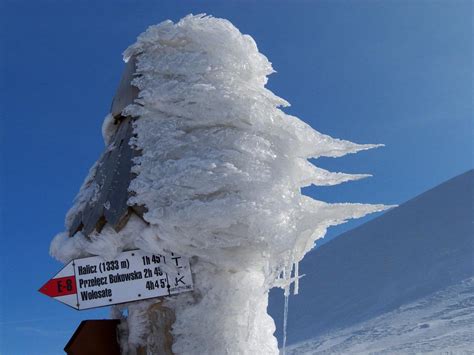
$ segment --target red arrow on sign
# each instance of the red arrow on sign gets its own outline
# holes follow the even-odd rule
[[[38,291],[50,297],[57,297],[69,295],[77,293],[76,285],[76,281],[74,276],[68,276],[66,277],[54,278],[45,283]]]
[[[53,298],[60,302],[65,304],[75,309],[79,309],[79,305],[77,293],[77,280],[75,276],[74,261],[69,263],[61,270],[51,279],[46,282],[38,291],[45,295]]]

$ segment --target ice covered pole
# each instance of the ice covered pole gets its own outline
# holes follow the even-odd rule
[[[190,257],[195,289],[193,293],[169,297],[163,303],[174,312],[175,320],[172,326],[173,352],[179,354],[278,354],[274,322],[267,313],[268,293],[273,286],[287,287],[295,277],[291,270],[324,234],[328,227],[384,209],[384,205],[350,204],[330,204],[302,195],[301,187],[311,185],[332,185],[369,176],[334,173],[318,168],[309,162],[307,158],[336,157],[376,147],[369,144],[360,145],[321,134],[296,117],[285,114],[280,108],[289,104],[265,88],[267,78],[273,71],[271,64],[258,50],[253,38],[242,34],[229,21],[202,15],[190,15],[175,23],[167,21],[147,29],[124,53],[125,61],[136,60],[136,71],[132,84],[139,89],[138,99],[123,110],[123,115],[133,118],[133,137],[129,144],[141,154],[133,159],[130,206],[144,206],[143,220],[132,217],[123,231],[117,232],[106,226],[89,239],[78,234],[72,239],[60,233],[52,243],[52,254],[63,260],[82,254],[111,255],[125,249],[140,248],[148,252],[170,251]],[[153,344],[153,326],[146,317],[147,302],[129,307],[129,347]],[[73,210],[78,209],[89,189],[83,187]]]

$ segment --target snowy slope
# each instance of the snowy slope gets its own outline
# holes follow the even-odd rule
[[[474,262],[473,199],[474,171],[471,170],[432,189],[403,204],[399,207],[329,242],[308,255],[301,264],[301,272],[306,274],[300,285],[300,295],[291,297],[288,322],[288,343],[295,343],[328,334],[339,337],[334,331],[350,327],[369,320],[451,287],[460,287],[462,282],[474,276]],[[270,313],[281,330],[283,298],[273,291],[269,306]],[[474,298],[472,285],[466,289],[467,300]],[[371,322],[360,327],[371,327]],[[433,313],[432,321],[438,317]],[[280,330],[277,337],[282,338]]]
[[[448,353],[474,353],[474,277],[431,295],[369,320],[347,328],[314,338],[309,341],[297,344],[287,349],[286,353],[290,355],[316,354],[323,353],[416,353],[425,352]]]

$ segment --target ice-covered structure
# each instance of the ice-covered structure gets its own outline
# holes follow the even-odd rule
[[[144,206],[143,219],[133,215],[125,226],[118,231],[108,225],[88,236],[79,231],[71,238],[67,232],[57,235],[51,245],[51,255],[65,262],[78,256],[95,255],[111,257],[123,250],[137,248],[156,253],[167,250],[190,257],[195,291],[159,300],[174,311],[176,319],[172,327],[173,352],[177,354],[276,354],[278,350],[273,319],[267,314],[268,290],[276,285],[288,289],[289,283],[299,279],[293,268],[323,235],[328,227],[387,208],[382,205],[350,204],[329,204],[301,195],[301,187],[311,185],[332,185],[368,176],[328,172],[311,164],[307,158],[336,157],[376,147],[378,145],[361,145],[329,137],[314,130],[301,120],[281,111],[288,103],[265,88],[267,76],[273,72],[271,64],[248,35],[243,35],[229,21],[202,15],[190,15],[175,23],[167,21],[147,29],[124,53],[124,61],[136,60],[136,70],[132,83],[140,91],[134,103],[124,108],[121,115],[132,118],[133,136],[129,143],[138,154],[133,160],[128,206]],[[153,343],[150,321],[145,318],[149,302],[131,304],[128,310],[128,340],[125,345],[130,348]],[[91,170],[65,222],[69,228],[75,216],[95,194],[98,187],[92,182],[97,171],[97,164]],[[116,129],[109,116],[105,122],[104,135],[107,145]]]

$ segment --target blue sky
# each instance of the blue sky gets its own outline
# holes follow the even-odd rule
[[[0,124],[1,146],[0,181],[1,195],[0,354],[59,354],[81,319],[107,317],[108,309],[77,312],[38,293],[37,289],[62,266],[48,255],[49,242],[56,233],[63,230],[64,217],[88,170],[104,148],[100,128],[109,107],[123,67],[121,53],[147,26],[169,19],[176,20],[189,13],[206,13],[229,19],[244,33],[250,34],[278,72],[269,79],[269,88],[292,104],[286,111],[301,118],[323,133],[361,143],[384,143],[387,147],[338,159],[319,159],[317,165],[331,170],[374,174],[373,178],[334,187],[305,189],[306,193],[326,201],[401,203],[417,194],[473,167],[472,72],[472,2],[468,1],[256,1],[100,1],[1,0],[0,5]],[[351,227],[354,223],[330,232],[331,237]]]

